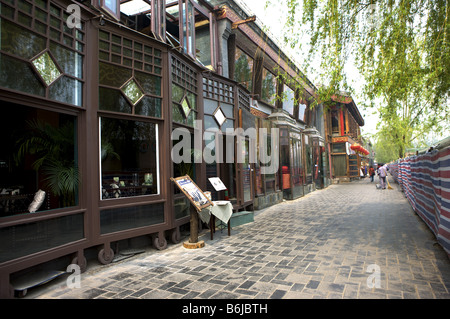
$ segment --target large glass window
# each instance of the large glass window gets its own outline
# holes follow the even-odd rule
[[[293,115],[294,113],[294,104],[295,100],[294,91],[286,85],[284,85],[283,102],[283,109],[287,111],[290,115]]]
[[[307,105],[302,103],[299,104],[298,119],[304,122],[306,122],[306,115]]]
[[[159,168],[158,125],[153,123],[140,121],[102,117],[100,120],[100,129],[101,133],[100,142],[101,148],[100,152],[101,160],[101,198],[105,199],[147,195],[159,194]]]
[[[235,65],[234,80],[238,82],[248,89],[248,91],[252,92],[252,86],[253,64],[253,59],[251,58],[241,50],[238,48],[236,48],[235,61]]]
[[[276,76],[269,71],[265,68],[263,69],[262,82],[262,100],[270,104],[275,104],[276,96],[277,80]]]
[[[0,217],[22,214],[26,214],[77,205],[78,199],[79,178],[77,152],[77,122],[74,116],[0,101],[7,112],[0,119],[0,134],[1,138],[0,159]]]

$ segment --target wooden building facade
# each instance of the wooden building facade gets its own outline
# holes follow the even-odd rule
[[[334,182],[349,181],[360,178],[361,165],[366,156],[353,152],[350,146],[356,143],[362,144],[360,127],[364,125],[364,121],[352,97],[341,93],[332,97],[333,102],[331,106],[325,114],[326,131],[327,139],[330,143],[331,165],[331,175]]]
[[[220,177],[228,189],[227,195],[235,211],[249,211],[275,204],[284,198],[293,199],[329,184],[329,149],[325,135],[323,108],[309,109],[315,88],[285,55],[262,32],[249,18],[233,1],[204,1],[200,0],[146,1],[147,10],[131,13],[125,10],[128,1],[1,0],[0,100],[7,113],[1,118],[0,185],[0,297],[12,297],[11,279],[29,269],[55,260],[77,264],[84,270],[92,254],[102,264],[109,264],[117,252],[117,243],[137,238],[150,243],[157,249],[166,249],[168,241],[180,242],[180,227],[189,223],[189,203],[169,179],[188,174],[201,189],[212,191],[213,199],[224,199],[225,193],[215,193],[207,177]],[[252,160],[251,152],[275,153],[280,164],[275,171],[263,174],[262,167],[272,164]],[[173,162],[172,149],[190,139],[192,152],[180,154],[192,160],[179,163]],[[268,136],[245,134],[247,129],[267,128]],[[241,154],[241,160],[224,161],[228,153]],[[267,149],[257,148],[261,139],[267,139]],[[205,151],[212,155],[212,160],[205,161]],[[199,159],[196,153],[200,149],[204,155]],[[276,99],[276,95],[287,96],[284,100]],[[282,68],[283,78],[277,73]]]

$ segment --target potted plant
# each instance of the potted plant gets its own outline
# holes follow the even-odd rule
[[[16,156],[16,165],[28,154],[32,155],[36,158],[32,165],[33,169],[44,176],[42,181],[48,190],[59,198],[59,204],[63,207],[72,206],[76,204],[76,196],[80,180],[78,167],[75,161],[75,149],[74,136],[75,132],[74,121],[69,121],[65,122],[60,126],[54,126],[41,120],[35,119],[27,122],[27,129],[22,137],[18,139],[17,144],[18,150]]]

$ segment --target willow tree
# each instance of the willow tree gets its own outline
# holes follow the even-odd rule
[[[305,61],[309,64],[319,59],[321,71],[319,81],[327,85],[319,87],[319,100],[328,101],[331,95],[342,90],[355,93],[345,71],[346,65],[354,63],[363,77],[361,93],[364,100],[363,107],[372,109],[379,113],[379,134],[388,135],[394,140],[399,158],[403,155],[404,149],[416,140],[431,130],[437,131],[450,126],[449,94],[450,90],[450,34],[449,19],[450,7],[449,0],[324,0],[285,0],[288,9],[284,39],[293,49],[307,45],[309,50]]]

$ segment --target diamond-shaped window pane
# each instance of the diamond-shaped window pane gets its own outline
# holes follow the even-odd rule
[[[48,86],[56,80],[61,74],[55,63],[52,58],[48,53],[49,52],[44,52],[44,53],[32,61],[32,62],[36,69],[39,73],[46,84]]]
[[[223,113],[220,108],[219,108],[214,115],[214,116],[216,120],[220,126],[225,122],[226,118],[224,114]]]
[[[182,108],[186,118],[187,118],[189,113],[191,109],[190,110],[189,104],[188,104],[186,99],[184,99],[182,103]]]
[[[132,78],[122,89],[122,90],[125,95],[132,103],[134,105],[142,98],[144,94],[143,93],[138,86],[134,80]]]

